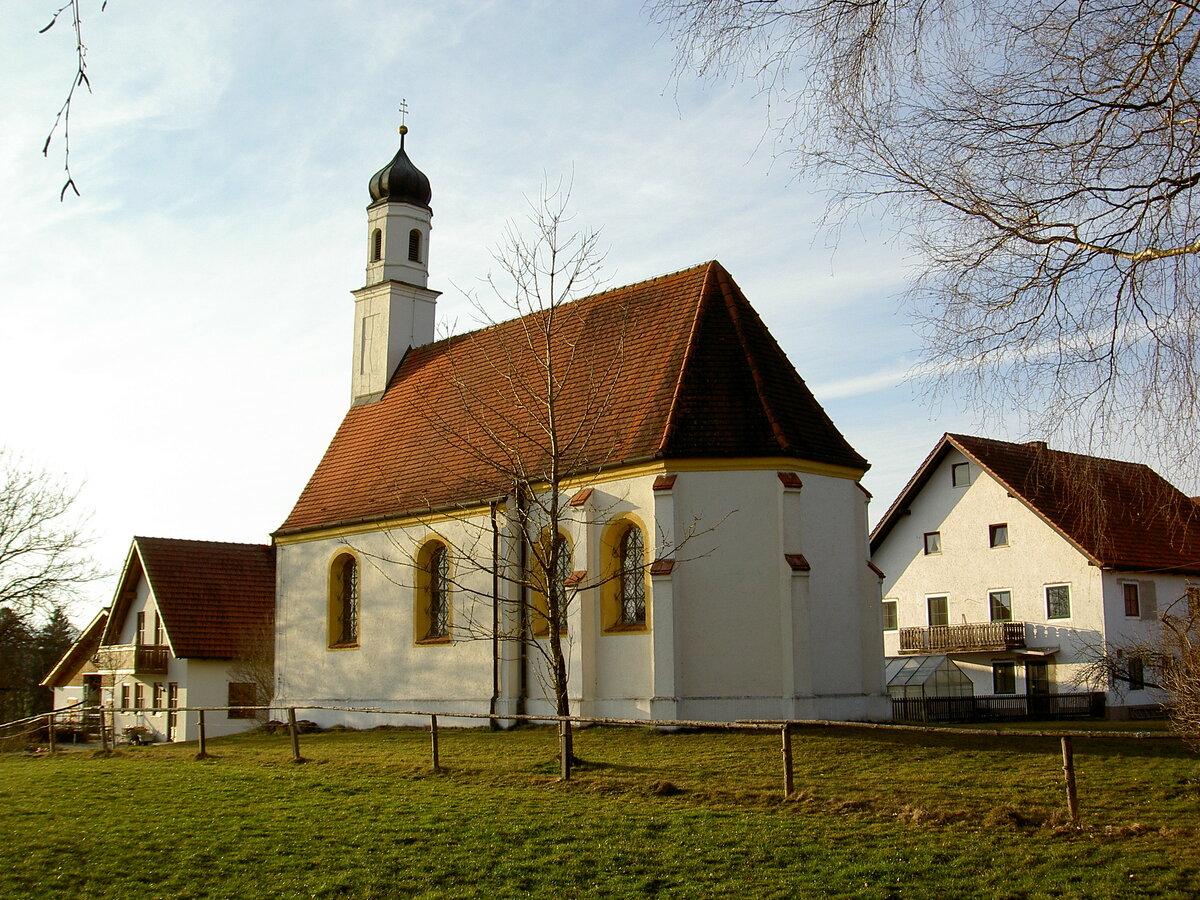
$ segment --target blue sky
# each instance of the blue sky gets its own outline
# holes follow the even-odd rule
[[[835,235],[818,226],[825,199],[776,156],[763,102],[751,86],[673,79],[673,50],[635,2],[392,2],[361,0],[180,4],[84,1],[84,33],[93,93],[79,95],[71,123],[72,169],[83,196],[61,202],[61,142],[43,159],[41,145],[70,83],[74,62],[69,22],[38,36],[58,3],[7,3],[0,41],[0,300],[4,323],[0,361],[0,439],[28,461],[83,482],[102,565],[117,570],[134,534],[261,542],[284,520],[348,404],[353,290],[363,282],[367,179],[394,154],[400,99],[410,105],[408,151],[433,185],[430,287],[440,290],[439,320],[463,330],[476,322],[467,294],[480,288],[507,219],[519,218],[545,178],[573,180],[572,207],[580,225],[602,228],[609,284],[615,287],[718,258],[732,273],[843,433],[874,464],[865,481],[878,517],[944,430],[977,430],[952,401],[931,408],[904,378],[918,348],[900,307],[906,261],[887,224],[864,217]],[[110,597],[106,581],[74,613],[80,622]]]

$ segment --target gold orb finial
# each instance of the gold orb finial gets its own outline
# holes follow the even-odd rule
[[[402,124],[398,129],[398,133],[401,135],[406,135],[409,130],[407,126]]]

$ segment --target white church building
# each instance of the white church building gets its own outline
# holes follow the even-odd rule
[[[560,636],[566,653],[572,713],[587,716],[712,720],[767,718],[883,719],[889,714],[882,679],[879,575],[868,563],[867,493],[859,483],[869,464],[841,436],[726,270],[715,261],[564,304],[466,334],[435,340],[436,291],[430,288],[430,181],[409,161],[402,138],[399,152],[369,183],[366,284],[356,291],[351,406],[294,508],[272,537],[276,548],[276,705],[306,707],[302,715],[321,724],[380,725],[378,717],[327,706],[504,715],[553,711],[542,649],[551,638],[531,569],[553,541],[555,577],[566,605]]]

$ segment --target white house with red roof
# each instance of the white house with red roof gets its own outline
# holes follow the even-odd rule
[[[55,708],[102,705],[114,709],[112,725],[118,738],[130,728],[142,729],[146,739],[177,741],[196,739],[198,719],[195,708],[210,708],[205,724],[208,737],[237,732],[257,724],[255,711],[239,707],[261,705],[271,698],[275,573],[274,548],[265,545],[134,537],[111,606],[96,617],[42,683],[55,689]]]
[[[818,718],[874,719],[886,716],[880,661],[878,577],[867,562],[867,494],[859,483],[869,464],[841,436],[724,267],[715,262],[590,296],[464,335],[434,340],[435,291],[429,289],[430,181],[411,163],[402,144],[395,158],[370,180],[366,284],[356,291],[351,407],[297,503],[277,531],[276,706],[296,706],[321,724],[379,725],[378,719],[345,707],[504,715],[551,712],[542,647],[553,638],[538,588],[538,566],[553,569],[540,583],[559,585],[565,612],[560,622],[573,714],[661,719]],[[553,426],[548,422],[547,377],[553,385]]]
[[[1069,711],[1074,701],[1057,695],[1085,693],[1084,668],[1100,653],[1154,638],[1162,610],[1188,602],[1188,589],[1200,584],[1200,526],[1197,505],[1145,465],[1051,450],[1043,442],[1015,443],[947,433],[930,453],[871,534],[872,560],[883,573],[884,646],[888,662],[889,690],[893,697],[950,696],[997,697],[997,710],[1013,709],[1004,699],[1026,703],[1034,715]],[[1162,695],[1139,682],[1137,661],[1132,666],[1133,683],[1110,684],[1105,700],[1111,716],[1156,706]]]

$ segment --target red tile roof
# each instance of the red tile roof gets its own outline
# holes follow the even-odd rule
[[[1043,442],[1015,443],[957,434],[945,435],[871,533],[871,550],[876,549],[951,448],[956,448],[988,472],[1010,492],[1098,566],[1125,570],[1200,573],[1200,511],[1191,500],[1146,465],[1047,449]]]
[[[144,573],[158,605],[166,634],[174,655],[181,658],[233,658],[262,628],[274,626],[275,565],[273,548],[266,545],[135,537],[105,634],[105,643],[115,643],[132,600],[137,577]]]
[[[517,470],[529,481],[543,480],[550,458],[538,406],[545,396],[541,356],[529,347],[548,333],[559,381],[557,433],[563,443],[559,458],[566,473],[580,473],[637,461],[678,458],[787,457],[865,470],[869,463],[850,447],[814,398],[731,277],[719,263],[711,262],[680,272],[584,298],[557,308],[552,322],[541,312],[409,350],[379,402],[350,408],[317,469],[277,535],[489,500],[507,494]]]
[[[40,683],[44,687],[62,687],[68,685],[93,657],[100,644],[101,638],[107,622],[109,609],[105,608],[98,612],[93,619]]]

